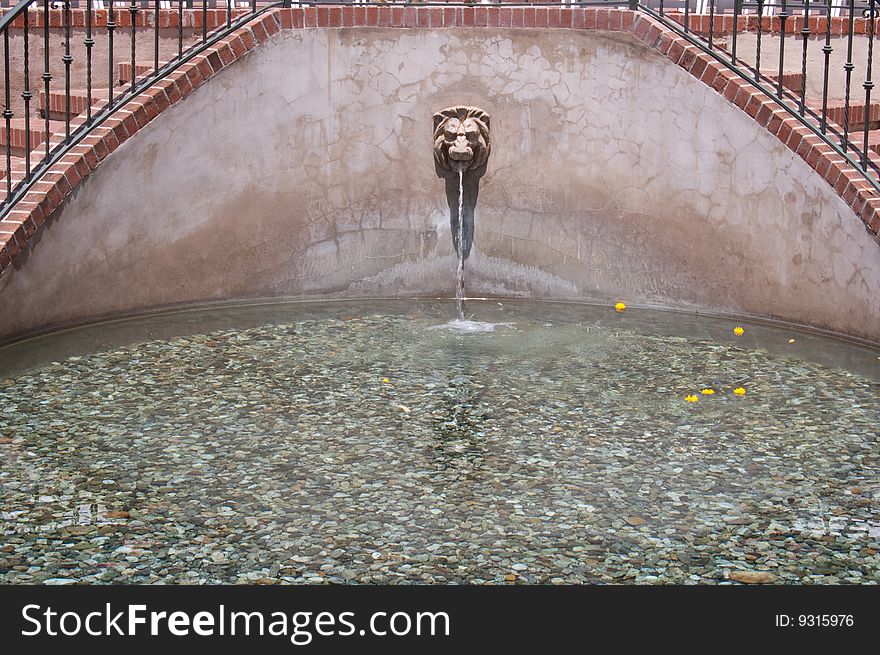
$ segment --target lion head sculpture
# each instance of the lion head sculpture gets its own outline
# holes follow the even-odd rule
[[[434,157],[438,166],[446,170],[462,171],[476,169],[486,165],[490,152],[489,125],[489,115],[479,108],[460,106],[448,108],[434,114]]]

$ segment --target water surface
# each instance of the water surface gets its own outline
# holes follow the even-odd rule
[[[192,309],[66,331],[0,350],[0,583],[155,582],[719,583],[742,571],[789,583],[876,583],[880,566],[880,448],[880,364],[876,350],[790,329],[646,310],[549,303],[469,302],[467,321],[459,321],[452,301],[348,304],[267,303]]]

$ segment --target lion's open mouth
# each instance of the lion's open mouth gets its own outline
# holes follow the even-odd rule
[[[449,155],[450,159],[457,161],[470,161],[473,157],[473,149],[469,147],[458,149],[452,146],[449,150]]]

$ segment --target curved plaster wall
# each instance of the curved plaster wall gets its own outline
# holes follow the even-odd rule
[[[39,246],[0,279],[0,335],[12,335],[43,326],[170,303],[262,295],[451,295],[456,269],[443,181],[436,177],[431,152],[432,112],[457,103],[481,106],[492,115],[493,153],[480,187],[473,252],[467,266],[469,294],[594,299],[602,298],[777,317],[880,340],[880,247],[853,212],[810,167],[727,100],[627,34],[571,30],[335,28],[283,31],[166,111],[117,150],[79,188],[41,233]]]

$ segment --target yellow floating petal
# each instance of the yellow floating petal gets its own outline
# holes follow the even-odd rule
[[[706,395],[714,395],[715,393],[714,389],[710,388],[705,388],[701,390],[701,394]]]
[[[689,395],[685,397],[686,402],[694,403],[698,401],[698,397],[695,395]]]
[[[745,388],[739,387],[735,389],[734,388],[733,393],[738,396],[744,396],[746,392]]]
[[[381,383],[389,383],[390,381],[390,379],[386,377],[383,377],[381,381],[383,382]]]
[[[615,310],[618,312],[622,312],[626,309],[626,305],[622,302],[619,302],[615,304]]]
[[[740,326],[736,326],[733,331],[735,335],[740,336],[744,334],[744,330],[745,329]]]

